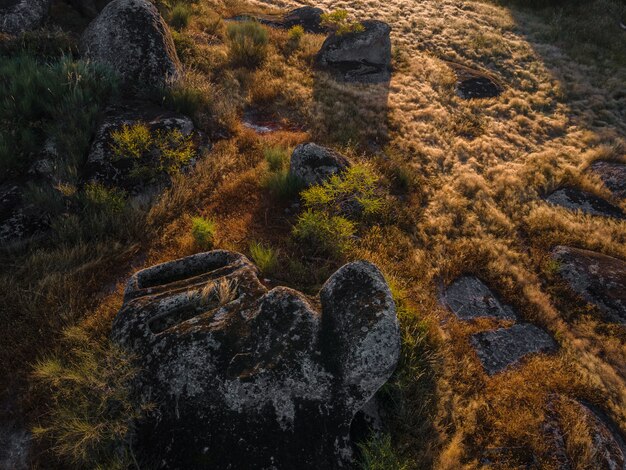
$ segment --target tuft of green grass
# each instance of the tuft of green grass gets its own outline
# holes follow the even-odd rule
[[[172,27],[178,30],[184,29],[188,26],[190,19],[192,15],[192,11],[191,6],[187,3],[183,1],[180,1],[175,4],[171,10],[170,15],[169,22]]]
[[[392,445],[391,436],[387,435],[374,437],[365,443],[358,446],[361,453],[361,460],[360,465],[363,470],[408,470],[410,467],[408,462],[400,457]]]
[[[359,22],[351,20],[347,10],[339,9],[331,12],[322,14],[321,19],[323,25],[331,29],[338,35],[363,32],[365,29],[363,25]]]
[[[35,363],[33,375],[37,382],[50,396],[50,403],[42,424],[33,429],[34,437],[51,441],[53,451],[64,461],[73,467],[82,468],[105,468],[118,469],[129,468],[133,462],[131,439],[135,423],[150,406],[146,405],[137,406],[131,398],[131,383],[136,373],[129,356],[105,340],[95,340],[81,327],[73,327],[65,330],[62,341],[66,351],[62,355],[50,356]]]
[[[217,225],[213,220],[200,217],[194,217],[192,220],[192,224],[191,233],[196,244],[200,249],[209,250],[213,248],[216,234],[217,232]]]
[[[255,264],[261,271],[263,275],[271,275],[276,272],[278,265],[279,258],[278,251],[269,246],[266,246],[257,242],[253,242],[250,246],[250,253]]]
[[[229,57],[233,65],[253,68],[258,66],[267,58],[269,40],[267,31],[259,23],[252,21],[247,22],[228,24],[227,33],[229,52]]]
[[[274,147],[270,147],[264,148],[263,153],[265,159],[268,164],[270,172],[278,172],[283,170],[287,167],[289,160],[290,156],[289,149],[282,147],[272,146]]]
[[[288,169],[285,169],[274,173],[270,173],[262,182],[263,186],[269,190],[272,195],[281,200],[288,200],[293,198],[299,194],[303,186],[301,180],[290,173]]]
[[[332,256],[339,256],[345,252],[352,246],[354,237],[356,232],[356,228],[353,222],[341,216],[332,216],[325,212],[319,211],[307,210],[298,217],[297,222],[293,230],[293,234],[295,238],[305,243],[307,247],[317,253],[321,253]]]

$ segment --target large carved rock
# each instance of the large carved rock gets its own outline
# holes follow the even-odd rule
[[[622,260],[591,251],[564,246],[557,246],[552,253],[553,257],[559,264],[559,273],[567,282],[572,290],[588,302],[595,306],[611,321],[624,324],[626,320],[626,262]]]
[[[297,178],[306,186],[310,186],[324,183],[332,176],[341,172],[349,167],[350,163],[346,158],[330,149],[318,145],[313,143],[306,143],[300,145],[295,148],[292,154],[290,164],[290,173]]]
[[[390,38],[391,26],[381,21],[370,20],[362,23],[365,28],[363,32],[340,34],[333,34],[327,38],[318,54],[316,59],[318,67],[329,72],[338,79],[349,82],[376,83],[389,81],[391,76],[391,42]]]
[[[108,65],[119,73],[128,85],[144,85],[163,86],[173,81],[179,76],[181,65],[177,56],[171,34],[165,22],[154,5],[146,0],[114,0],[105,7],[100,14],[89,26],[81,38],[80,44],[81,50],[86,57],[94,61]]]
[[[141,370],[134,389],[139,400],[156,404],[155,410],[138,430],[137,445],[142,457],[162,468],[261,469],[271,468],[326,469],[343,468],[351,464],[352,452],[349,431],[354,416],[389,378],[399,358],[400,340],[395,307],[390,291],[380,271],[372,264],[361,261],[345,265],[329,279],[320,292],[321,311],[315,308],[317,301],[282,286],[269,291],[258,281],[256,268],[241,254],[214,250],[140,271],[129,281],[123,306],[113,324],[112,339],[136,356]]]
[[[0,33],[17,34],[34,29],[41,25],[47,16],[51,4],[51,0],[0,0]]]

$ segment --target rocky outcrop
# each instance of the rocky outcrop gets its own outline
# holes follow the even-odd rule
[[[158,136],[171,131],[178,131],[183,138],[191,138],[195,148],[205,144],[203,136],[197,132],[191,119],[186,116],[172,112],[151,104],[143,102],[129,102],[124,105],[113,106],[107,109],[97,131],[87,158],[84,173],[87,180],[100,182],[108,186],[118,186],[130,192],[144,192],[146,185],[160,187],[169,182],[169,178],[164,170],[159,170],[161,153],[158,148],[151,146],[137,158],[125,158],[115,155],[113,133],[122,130],[124,126],[145,125],[152,141],[156,141]]]
[[[42,24],[46,18],[50,8],[51,0],[0,0],[0,33],[15,34],[19,34],[36,28]]]
[[[622,199],[626,199],[626,164],[622,163],[605,161],[598,161],[593,163],[590,167],[591,172],[598,175],[608,189],[612,192],[615,197]]]
[[[317,67],[330,73],[337,79],[348,82],[374,83],[389,82],[391,75],[391,42],[390,37],[391,27],[387,24],[380,21],[371,20],[362,22],[365,31],[342,34],[333,34],[326,39],[316,58]]]
[[[70,4],[83,15],[89,18],[95,18],[99,13],[111,0],[69,0]]]
[[[502,328],[495,330],[482,332],[475,334],[471,337],[471,342],[484,368],[489,375],[493,375],[513,365],[518,364],[521,360],[529,355],[544,352],[552,352],[558,347],[551,336],[540,328],[530,324],[518,324],[508,328]]]
[[[460,98],[469,100],[472,99],[484,99],[497,97],[503,92],[504,87],[496,77],[488,72],[469,67],[459,63],[450,61],[446,61],[447,65],[453,70],[457,78],[455,89],[456,93]]]
[[[450,284],[445,291],[443,295],[443,302],[460,320],[470,320],[478,318],[491,318],[499,320],[515,320],[516,316],[511,307],[500,302],[487,286],[474,276],[462,276]]]
[[[328,32],[328,29],[321,24],[322,22],[321,17],[324,12],[322,9],[305,5],[304,7],[297,8],[287,13],[283,19],[282,23],[285,28],[290,28],[296,26],[301,26],[304,30],[306,32],[319,34]]]
[[[563,188],[555,191],[546,198],[549,203],[575,211],[580,211],[586,214],[600,216],[619,218],[624,218],[624,214],[621,209],[598,197],[575,188]]]
[[[557,246],[552,253],[554,259],[559,263],[558,272],[576,294],[599,309],[601,313],[605,315],[609,321],[626,324],[626,262],[622,260],[591,251],[564,246]]]
[[[125,83],[130,86],[164,86],[177,79],[180,73],[181,65],[177,56],[171,34],[165,22],[154,5],[146,0],[114,0],[105,7],[99,15],[89,26],[80,39],[80,48],[86,58],[109,66],[120,74]]]
[[[42,214],[34,205],[27,202],[24,198],[24,188],[20,185],[9,183],[4,183],[0,185],[0,247],[5,247],[21,243],[39,232],[43,232],[47,227],[46,214]]]
[[[290,289],[278,287],[268,291],[259,281],[256,267],[241,254],[214,250],[143,270],[133,276],[127,286],[124,304],[113,324],[112,339],[137,357],[140,373],[135,384],[135,394],[139,400],[156,404],[156,408],[138,430],[136,447],[144,458],[163,468],[260,469],[271,468],[328,469],[350,466],[352,452],[349,431],[354,416],[390,377],[399,358],[400,339],[395,307],[390,291],[381,273],[374,265],[362,261],[348,264],[335,273],[320,290],[319,302]]]
[[[310,186],[324,183],[332,176],[340,173],[350,166],[350,162],[345,157],[330,149],[318,145],[314,143],[306,143],[297,146],[293,151],[290,162],[290,173],[301,181],[304,186]]]

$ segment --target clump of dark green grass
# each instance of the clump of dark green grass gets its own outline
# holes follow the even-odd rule
[[[229,55],[232,65],[253,68],[259,66],[266,58],[268,51],[268,45],[269,41],[266,29],[258,23],[253,21],[246,21],[248,22],[230,24],[227,29],[227,34],[229,50]]]
[[[217,231],[217,225],[213,220],[201,217],[194,217],[192,220],[192,225],[191,232],[196,245],[200,248],[206,250],[213,248],[215,238]]]
[[[279,259],[279,252],[270,246],[267,246],[257,242],[253,242],[250,246],[250,254],[255,264],[261,271],[262,275],[271,275],[277,270]]]
[[[187,27],[192,15],[192,11],[191,6],[187,3],[182,1],[176,3],[172,8],[170,14],[169,22],[172,27],[178,30],[181,30]]]

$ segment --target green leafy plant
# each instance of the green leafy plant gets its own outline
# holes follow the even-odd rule
[[[138,405],[131,400],[131,382],[137,373],[130,356],[105,340],[95,340],[84,329],[75,327],[65,330],[63,338],[65,351],[62,355],[52,356],[35,363],[34,377],[50,396],[50,405],[41,425],[36,426],[33,430],[34,436],[52,441],[53,451],[73,467],[123,469],[133,464],[131,440],[135,422],[149,409],[149,405]]]
[[[266,58],[268,51],[268,33],[259,23],[252,21],[247,21],[242,23],[234,23],[229,25],[227,29],[227,34],[229,50],[229,57],[233,65],[253,68],[261,64]]]
[[[264,275],[270,275],[274,273],[278,266],[278,252],[269,246],[266,246],[260,243],[255,242],[250,245],[250,253],[254,262]]]
[[[301,241],[306,243],[315,251],[334,256],[336,256],[348,250],[352,245],[356,230],[354,223],[347,219],[341,216],[332,216],[325,212],[319,211],[308,210],[299,216],[296,224],[293,230],[293,235]]]
[[[152,142],[152,137],[148,126],[143,123],[138,123],[132,125],[124,124],[122,127],[111,132],[113,158],[117,160],[127,158],[139,159],[150,149]]]
[[[192,220],[192,225],[191,232],[195,242],[199,248],[207,250],[213,248],[215,238],[217,231],[216,223],[212,220],[201,217],[194,217]]]
[[[333,30],[338,35],[342,35],[352,33],[357,33],[365,31],[365,27],[361,22],[353,21],[349,18],[348,10],[339,9],[332,12],[322,14],[321,19],[323,25]]]

